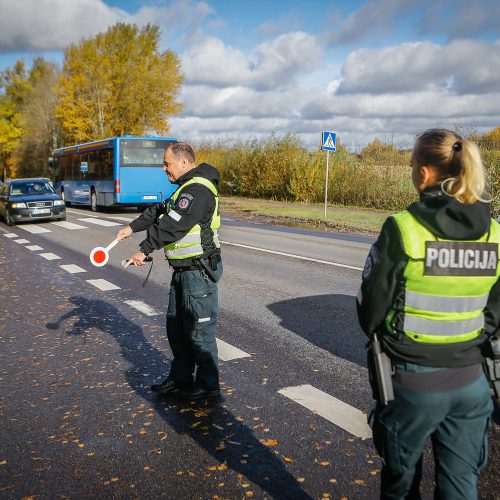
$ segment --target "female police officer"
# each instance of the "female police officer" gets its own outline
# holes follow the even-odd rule
[[[425,132],[417,140],[412,156],[412,180],[421,197],[406,210],[387,219],[376,243],[372,246],[363,271],[363,281],[357,301],[360,324],[369,338],[378,333],[384,351],[392,361],[394,398],[386,405],[378,401],[374,414],[374,443],[383,461],[381,480],[381,499],[419,498],[422,452],[428,437],[432,439],[436,468],[436,494],[438,498],[470,500],[477,497],[476,484],[479,471],[487,459],[487,428],[492,409],[489,387],[482,370],[482,349],[488,336],[500,333],[500,268],[499,264],[500,224],[491,218],[488,204],[484,202],[485,174],[477,145],[450,131],[434,129]]]

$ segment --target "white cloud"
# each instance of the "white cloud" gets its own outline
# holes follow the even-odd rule
[[[16,1],[2,0],[0,4],[0,50],[5,52],[10,51],[30,50],[37,51],[65,49],[69,44],[77,42],[83,37],[88,38],[106,30],[110,26],[119,21],[136,24],[141,27],[149,23],[163,26],[164,35],[174,33],[195,32],[203,22],[206,17],[215,11],[205,2],[195,2],[188,0],[177,0],[164,7],[154,7],[144,6],[135,13],[130,13],[118,8],[110,7],[102,0],[21,0]]]
[[[125,12],[119,9],[109,7],[100,0],[24,0],[20,1],[0,1],[0,50],[6,51],[33,50],[45,50],[64,49],[68,44],[76,42],[83,36],[88,37],[106,29],[110,25],[127,16]]]
[[[498,76],[500,72],[500,44],[476,40],[457,40],[443,46],[428,42],[407,43],[378,50],[360,49],[350,54],[342,69],[342,81],[339,87],[339,92],[348,93],[364,92],[379,93],[420,91],[431,89],[449,89],[460,94],[475,93],[487,93],[500,90]]]
[[[293,32],[281,35],[271,41],[258,45],[255,49],[255,61],[248,57],[240,51],[226,44],[218,38],[209,37],[187,50],[182,56],[183,66],[187,85],[208,85],[216,87],[233,86],[246,86],[254,88],[267,89],[290,85],[296,76],[310,72],[319,64],[322,50],[315,37],[303,32]]]

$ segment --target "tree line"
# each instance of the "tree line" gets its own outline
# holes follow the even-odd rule
[[[13,177],[48,175],[47,165],[51,150],[58,147],[121,135],[165,134],[169,129],[168,117],[179,113],[182,108],[178,96],[183,79],[179,57],[171,50],[159,51],[160,31],[157,25],[148,25],[140,29],[135,25],[117,23],[105,32],[71,45],[65,49],[62,68],[40,57],[34,59],[31,68],[27,68],[22,59],[0,73],[0,176]]]
[[[323,203],[325,194],[326,152],[317,149],[312,151],[301,145],[299,136],[292,134],[281,136],[272,135],[265,141],[250,140],[233,143],[203,143],[197,146],[197,160],[215,164],[221,172],[221,190],[222,194],[307,203]],[[348,151],[337,139],[337,151],[329,155],[328,203],[337,205],[394,211],[401,210],[418,198],[411,179],[410,166],[411,150],[402,150],[376,139],[364,147],[359,154]],[[487,196],[491,202],[494,214],[500,215],[500,142],[500,126],[483,135],[456,130],[462,134],[478,142],[489,179]]]

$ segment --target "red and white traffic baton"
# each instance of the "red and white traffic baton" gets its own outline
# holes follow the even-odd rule
[[[95,247],[90,253],[90,261],[94,266],[99,267],[105,266],[109,259],[109,251],[121,240],[115,239],[106,247]]]

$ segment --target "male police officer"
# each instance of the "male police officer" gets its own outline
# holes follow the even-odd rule
[[[169,375],[163,383],[152,385],[152,390],[161,395],[175,395],[183,399],[193,399],[220,395],[217,348],[215,334],[218,311],[218,297],[217,282],[222,274],[218,229],[220,225],[217,185],[219,181],[219,172],[212,166],[205,163],[196,166],[194,152],[187,143],[177,142],[168,146],[164,154],[163,169],[170,181],[179,186],[170,199],[147,209],[127,227],[118,232],[117,239],[123,239],[138,231],[147,230],[147,237],[139,244],[140,250],[129,259],[129,263],[138,266],[143,265],[148,254],[163,247],[173,272],[171,281],[166,323],[167,334],[173,357]],[[192,380],[196,367],[196,381]]]

